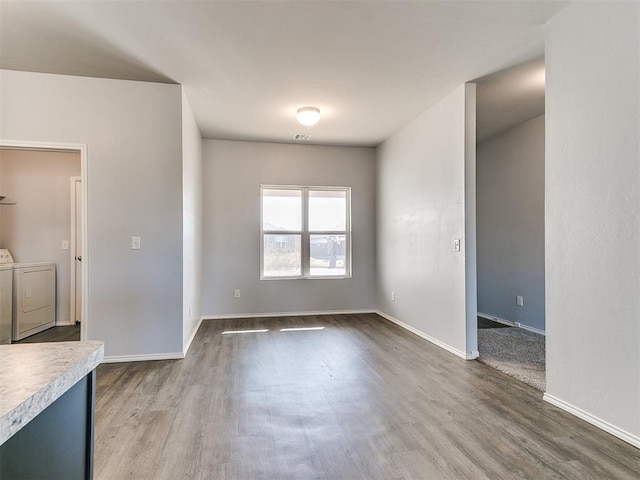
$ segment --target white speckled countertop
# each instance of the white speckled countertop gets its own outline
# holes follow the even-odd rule
[[[97,367],[104,357],[104,343],[96,341],[86,341],[84,342],[69,342],[9,345],[0,345],[0,446],[85,376]]]

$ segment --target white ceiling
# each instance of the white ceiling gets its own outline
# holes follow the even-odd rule
[[[0,68],[183,84],[203,137],[286,142],[296,133],[311,133],[313,143],[341,145],[377,145],[458,85],[543,54],[542,25],[570,2],[558,1],[364,1],[342,2],[318,1],[102,1],[34,2],[1,0],[0,5]],[[296,109],[304,105],[318,106],[322,112],[321,122],[313,127],[301,127],[295,120]]]
[[[477,88],[477,141],[481,142],[513,126],[545,113],[545,69],[544,58],[540,57],[508,68],[476,80]]]

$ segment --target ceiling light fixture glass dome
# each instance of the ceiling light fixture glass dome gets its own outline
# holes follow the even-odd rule
[[[319,122],[320,116],[320,110],[315,107],[303,107],[298,109],[296,117],[299,123],[306,126],[310,126],[314,125]]]

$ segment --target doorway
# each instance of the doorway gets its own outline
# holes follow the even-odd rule
[[[545,182],[544,173],[545,129],[544,58],[540,57],[492,74],[477,80],[477,123],[476,172],[478,340],[479,360],[543,391],[545,387],[545,286],[544,263],[544,198]]]
[[[75,144],[49,144],[0,140],[0,150],[3,154],[3,165],[5,159],[11,160],[10,168],[0,170],[0,185],[10,191],[14,205],[0,208],[0,229],[1,247],[11,249],[16,263],[41,261],[55,264],[55,326],[21,339],[20,342],[31,343],[58,341],[83,340],[87,338],[88,317],[86,313],[87,271],[86,210],[86,170],[87,158],[85,145]]]

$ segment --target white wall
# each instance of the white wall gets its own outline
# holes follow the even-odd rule
[[[515,322],[541,330],[545,330],[544,263],[544,135],[545,123],[542,115],[514,127],[478,145],[477,152],[477,223],[478,269],[478,312]],[[516,306],[516,295],[524,296],[524,306]]]
[[[182,178],[181,87],[174,85],[10,71],[3,70],[0,74],[2,110],[0,129],[3,139],[86,144],[88,157],[87,186],[88,243],[84,258],[88,261],[88,339],[105,340],[107,357],[181,353],[183,346]],[[131,235],[142,236],[142,250],[130,250]]]
[[[633,2],[577,2],[552,19],[546,30],[546,294],[547,340],[547,398],[568,408],[577,407],[590,421],[602,420],[605,427],[640,446],[640,147],[640,4]]]
[[[476,162],[477,130],[476,123],[477,93],[476,84],[468,83],[465,86],[465,108],[464,117],[465,125],[464,148],[465,157],[464,162],[465,179],[464,184],[464,218],[465,232],[463,248],[465,259],[465,304],[466,326],[466,343],[465,358],[471,359],[478,357],[477,330],[477,254],[476,221],[477,213],[476,202],[477,198],[476,187]]]
[[[182,129],[183,187],[183,329],[183,344],[185,348],[197,325],[201,314],[202,260],[202,137],[183,89],[182,96]]]
[[[204,262],[202,303],[204,315],[246,314],[375,309],[375,222],[374,205],[375,161],[373,148],[341,147],[205,140],[203,144],[204,226],[203,254]],[[260,280],[260,184],[282,184],[320,186],[351,186],[352,218],[352,279]],[[241,289],[241,299],[233,299],[234,289]]]
[[[70,177],[81,176],[80,153],[62,152],[50,152],[0,149],[0,193],[16,200],[16,205],[0,206],[2,213],[0,224],[0,248],[9,248],[16,262],[45,261],[56,263],[56,320],[58,324],[67,324],[76,322],[70,316],[70,250],[62,250],[62,240],[70,241],[71,215],[70,205],[71,199],[71,189]]]
[[[377,221],[378,309],[430,337],[461,356],[467,356],[476,349],[475,329],[471,324],[468,335],[466,303],[470,301],[475,326],[475,254],[471,245],[469,252],[465,240],[465,220],[473,227],[476,206],[465,207],[466,200],[473,201],[475,181],[465,183],[466,171],[474,175],[475,135],[467,135],[468,130],[475,130],[475,110],[467,111],[475,102],[475,85],[462,85],[387,140],[377,148]],[[467,288],[465,253],[470,254],[469,284],[472,288]],[[462,252],[454,252],[454,242],[457,238],[462,240]],[[393,291],[396,296],[395,302],[390,299]]]

